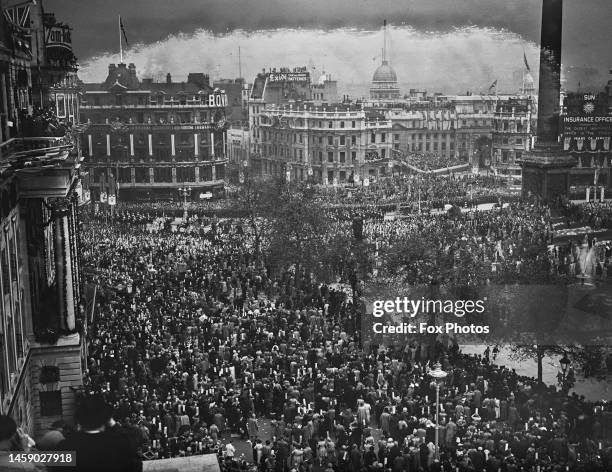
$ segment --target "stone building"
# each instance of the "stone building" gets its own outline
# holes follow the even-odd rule
[[[494,114],[492,140],[491,167],[497,176],[512,183],[521,183],[521,163],[524,152],[532,150],[533,131],[535,127],[535,121],[532,111],[532,100],[528,98],[517,98],[497,103],[497,108]]]
[[[73,55],[69,27],[56,21],[53,15],[44,12],[42,2],[33,2],[12,7],[2,2],[4,13],[0,18],[0,79],[4,93],[0,95],[0,228],[0,289],[2,296],[0,306],[0,413],[13,417],[21,429],[35,437],[43,433],[57,419],[73,420],[76,392],[81,388],[86,349],[84,336],[87,321],[83,314],[79,259],[79,206],[82,202],[80,134],[83,128],[79,123],[79,93],[76,81],[76,60]]]
[[[433,153],[450,158],[456,156],[457,150],[455,146],[457,117],[453,109],[436,109],[410,110],[392,110],[386,115],[392,121],[393,137],[393,148],[404,153],[426,153]]]
[[[116,180],[120,199],[178,199],[179,188],[188,186],[192,189],[191,198],[196,199],[204,192],[223,192],[226,161],[226,132],[228,125],[225,112],[228,105],[225,93],[210,86],[208,74],[190,72],[186,81],[176,82],[168,72],[165,82],[155,82],[149,78],[139,79],[135,64],[109,64],[107,79],[102,83],[84,84],[84,94],[81,109],[82,119],[90,125],[84,146],[87,159],[87,167],[91,174],[92,199],[99,200],[108,191],[107,184],[110,180]]]
[[[387,173],[388,161],[391,157],[392,142],[391,137],[391,122],[381,115],[368,113],[359,107],[352,105],[334,105],[318,107],[311,103],[297,103],[283,106],[273,105],[267,106],[254,116],[256,124],[255,134],[261,137],[256,146],[256,154],[251,156],[251,163],[260,174],[271,176],[283,176],[292,181],[304,181],[308,180],[329,185],[356,182],[378,177]]]

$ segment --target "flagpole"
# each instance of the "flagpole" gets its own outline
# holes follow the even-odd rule
[[[121,18],[119,13],[118,18],[118,29],[119,35],[120,55],[120,63],[123,63],[123,56],[122,39],[121,34],[122,36],[121,25]]]

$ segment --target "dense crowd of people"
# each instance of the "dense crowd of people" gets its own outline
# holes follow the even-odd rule
[[[395,221],[368,221],[365,226],[366,237],[375,242],[380,253],[384,254],[386,249],[408,242],[425,241],[431,255],[426,258],[419,258],[411,261],[409,273],[399,274],[395,264],[387,262],[384,266],[389,273],[380,275],[394,277],[401,275],[405,278],[401,281],[415,284],[429,284],[434,276],[434,269],[443,269],[444,261],[454,269],[451,276],[456,283],[460,280],[467,285],[484,285],[493,280],[506,282],[520,280],[521,276],[532,278],[536,272],[547,274],[550,270],[551,256],[545,248],[554,241],[549,208],[532,205],[509,205],[489,211],[473,211],[424,215],[412,214]],[[533,248],[540,248],[539,252],[534,253]]]
[[[113,419],[122,428],[142,460],[217,452],[223,469],[236,471],[254,467],[261,471],[430,471],[606,470],[610,469],[609,405],[590,403],[491,363],[488,356],[461,355],[455,342],[444,338],[419,340],[400,346],[367,345],[361,334],[361,310],[349,293],[294,268],[274,273],[255,257],[244,220],[234,219],[206,221],[200,231],[177,231],[168,219],[157,219],[135,212],[115,221],[92,218],[84,224],[82,257],[91,281],[99,284],[101,294],[91,328],[86,393],[99,392],[113,409]],[[550,262],[551,252],[535,255],[525,252],[529,246],[549,247],[552,239],[549,209],[536,206],[511,206],[493,211],[414,216],[393,221],[365,221],[365,238],[380,250],[419,234],[435,249],[455,257],[486,261],[490,270],[518,274],[530,261]],[[440,450],[435,451],[436,389],[429,374],[436,360],[449,375],[440,389],[439,432]],[[240,457],[238,441],[251,440],[252,457]],[[430,280],[427,266],[415,267],[415,283]],[[264,423],[273,431],[263,433]]]
[[[568,221],[575,221],[589,226],[596,230],[602,229],[608,229],[612,227],[612,202],[591,202],[580,204],[567,204],[565,208],[566,217]]]
[[[436,175],[432,174],[421,174],[407,175],[403,174],[372,179],[367,186],[362,182],[336,187],[316,186],[316,200],[325,207],[356,207],[363,208],[372,207],[416,209],[420,206],[423,211],[430,209],[441,209],[448,204],[465,206],[483,203],[495,203],[501,200],[508,201],[517,200],[517,195],[502,181],[493,176],[486,176],[467,174]],[[235,189],[225,198],[211,200],[187,201],[188,212],[193,214],[204,215],[221,214],[225,216],[240,216],[244,209],[238,198],[233,198],[240,191]],[[177,200],[171,201],[132,202],[119,201],[115,209],[119,213],[128,213],[154,215],[181,215],[185,207],[184,202],[177,195]]]
[[[497,202],[499,197],[507,199],[513,195],[509,188],[502,182],[490,176],[478,176],[463,174],[446,176],[425,175],[399,176],[382,179],[367,186],[335,188],[322,188],[320,192],[320,200],[327,205],[353,205],[374,204],[380,206],[394,204],[402,206],[408,205],[413,206],[420,201],[423,208],[442,208],[446,204],[469,204],[475,202],[480,202],[484,199]]]
[[[465,164],[467,164],[467,158],[462,159],[451,155],[440,154],[435,152],[421,152],[415,151],[407,154],[406,161],[413,166],[422,171],[432,171],[440,169],[444,169]]]

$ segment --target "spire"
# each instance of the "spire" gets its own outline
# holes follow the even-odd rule
[[[382,60],[383,64],[387,64],[387,56],[386,58],[387,52],[387,21],[385,18],[383,26],[383,49],[382,56],[383,54]]]

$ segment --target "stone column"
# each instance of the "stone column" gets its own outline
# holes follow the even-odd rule
[[[556,143],[559,135],[560,89],[562,26],[562,12],[563,0],[543,0],[540,53],[538,111],[537,137],[539,143]]]
[[[59,326],[62,331],[72,331],[75,329],[74,276],[74,266],[76,259],[71,246],[71,231],[69,218],[71,213],[72,202],[68,198],[56,200],[53,205],[52,214],[54,233],[54,241],[56,273],[56,286],[58,298],[58,308]]]

